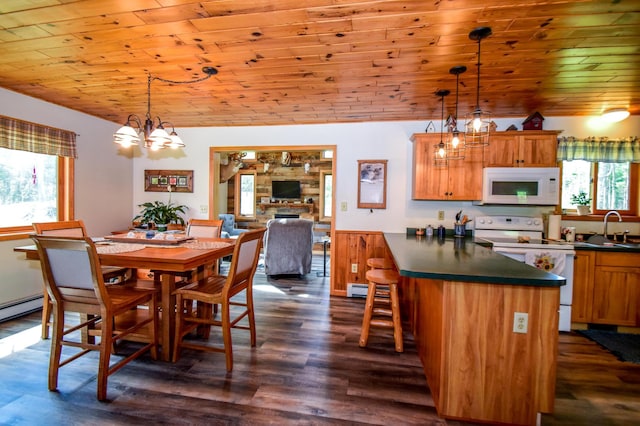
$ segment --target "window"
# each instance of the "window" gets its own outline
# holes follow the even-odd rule
[[[594,214],[603,214],[610,210],[616,210],[622,214],[635,216],[638,212],[637,200],[638,186],[638,164],[627,162],[590,162],[582,160],[562,161],[562,208],[566,210],[575,210],[575,206],[571,202],[571,196],[581,191],[585,191],[592,200],[591,208]]]
[[[73,159],[58,156],[4,148],[0,148],[0,214],[3,219],[4,227],[0,230],[8,232],[32,231],[32,223],[62,220],[70,219],[71,191],[69,191]]]
[[[255,217],[256,213],[256,172],[247,171],[249,172],[241,172],[236,175],[236,195],[235,199],[237,200],[236,211],[236,215],[246,217]]]
[[[321,187],[320,202],[320,207],[319,205],[320,213],[320,220],[330,220],[332,216],[332,173],[330,172],[321,171],[320,176]]]

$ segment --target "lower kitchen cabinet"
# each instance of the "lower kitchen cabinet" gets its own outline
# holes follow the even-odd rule
[[[640,324],[640,253],[604,251],[577,251],[574,267],[574,294],[572,310],[572,322],[578,322],[638,327]]]

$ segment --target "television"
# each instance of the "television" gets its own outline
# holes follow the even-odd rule
[[[272,181],[272,198],[277,200],[288,199],[301,199],[301,192],[300,181],[292,181]]]

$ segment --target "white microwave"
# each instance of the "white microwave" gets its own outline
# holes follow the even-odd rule
[[[559,168],[555,167],[532,168],[490,167],[483,169],[483,190],[481,204],[537,205],[559,205]]]

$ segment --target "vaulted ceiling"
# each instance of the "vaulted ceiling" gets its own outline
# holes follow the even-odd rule
[[[467,71],[459,76],[459,117],[474,109],[476,103],[478,42],[468,38],[471,29],[490,26],[493,34],[481,42],[480,107],[498,117],[524,117],[538,110],[543,116],[594,115],[613,107],[629,108],[632,114],[640,114],[640,0],[581,1],[447,0],[375,1],[319,0],[222,0],[197,2],[186,0],[137,0],[115,1],[93,0],[1,0],[0,5],[0,86],[115,122],[124,122],[131,112],[143,117],[147,110],[147,75],[181,82],[205,76],[202,67],[216,67],[218,74],[201,83],[173,84],[152,80],[151,114],[172,122],[176,127],[412,120],[440,117],[440,100],[434,92],[445,88],[452,92],[446,99],[446,115],[455,111],[456,77],[448,72],[455,65],[466,65]]]

